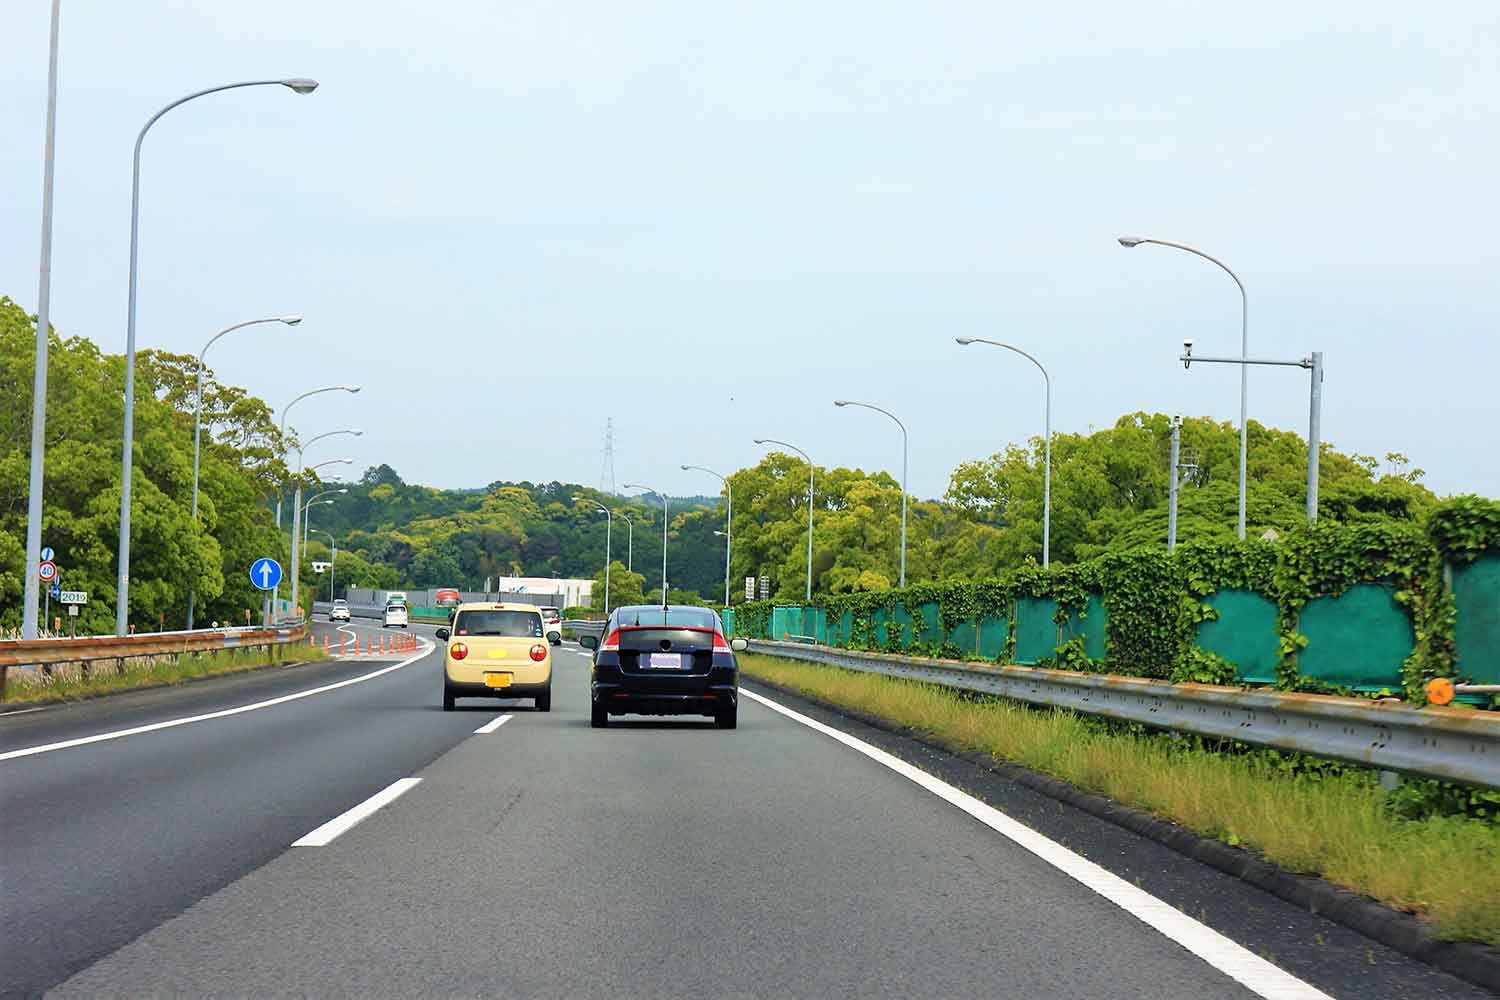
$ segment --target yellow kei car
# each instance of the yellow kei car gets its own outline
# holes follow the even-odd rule
[[[537,711],[550,712],[552,671],[551,646],[545,634],[542,611],[535,605],[512,603],[466,603],[455,608],[449,627],[437,629],[436,638],[446,643],[443,673],[443,709],[452,712],[457,697],[534,698]]]

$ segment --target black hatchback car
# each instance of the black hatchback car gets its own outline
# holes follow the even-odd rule
[[[737,666],[733,653],[747,648],[746,639],[726,640],[720,619],[714,611],[702,607],[648,605],[618,607],[610,616],[601,637],[581,635],[580,644],[594,650],[591,683],[591,724],[598,729],[607,726],[610,714],[681,715],[710,715],[721,729],[737,727]]]

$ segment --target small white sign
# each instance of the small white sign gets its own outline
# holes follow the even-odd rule
[[[84,591],[64,591],[59,592],[58,599],[64,605],[81,605],[88,603],[88,594]]]
[[[745,597],[747,601],[753,601],[755,598],[756,582],[756,578],[748,575],[745,579]]]
[[[75,604],[68,605],[68,615],[76,617],[79,613],[79,605]]]
[[[331,564],[325,561],[315,561],[311,564],[313,569],[316,574],[323,574]]]

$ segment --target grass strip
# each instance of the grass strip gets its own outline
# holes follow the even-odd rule
[[[291,643],[280,646],[217,650],[177,655],[158,655],[127,658],[123,669],[118,669],[114,660],[95,661],[86,673],[79,663],[59,664],[49,675],[40,670],[10,670],[3,705],[95,696],[110,691],[178,684],[194,678],[254,670],[274,665],[290,665],[324,659],[322,646],[311,646],[304,643]]]
[[[1285,870],[1314,875],[1422,918],[1437,938],[1500,944],[1500,826],[1456,815],[1402,820],[1387,807],[1386,794],[1372,773],[1290,774],[1257,756],[1221,754],[1143,732],[1125,732],[1069,711],[1041,709],[1002,699],[979,699],[938,686],[757,654],[741,654],[736,658],[745,676],[766,680],[825,702],[845,706],[917,732],[955,749],[984,752],[1146,811],[1208,837],[1248,849]]]

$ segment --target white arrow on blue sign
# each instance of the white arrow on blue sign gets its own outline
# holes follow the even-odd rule
[[[49,547],[45,547],[41,549],[40,556],[41,561],[53,561],[55,554],[53,549]]]
[[[282,566],[276,561],[269,558],[261,558],[251,565],[249,575],[253,585],[257,588],[263,590],[272,590],[278,585],[282,577]]]

